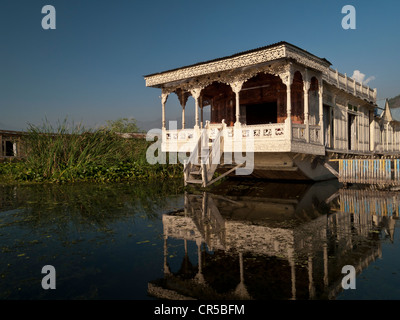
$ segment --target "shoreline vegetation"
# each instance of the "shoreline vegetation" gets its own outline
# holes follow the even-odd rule
[[[159,180],[179,178],[183,176],[181,164],[149,164],[146,159],[146,150],[156,141],[147,141],[143,138],[124,138],[115,133],[134,132],[139,132],[134,119],[124,119],[113,121],[107,121],[107,125],[98,129],[87,129],[80,125],[68,124],[67,120],[59,124],[54,128],[47,120],[40,126],[29,124],[23,143],[26,149],[26,156],[23,160],[0,162],[0,183],[39,182],[61,183],[82,182],[108,182],[139,181],[155,179]]]

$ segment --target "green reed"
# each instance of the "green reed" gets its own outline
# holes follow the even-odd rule
[[[27,156],[23,164],[7,164],[8,167],[3,167],[3,172],[6,172],[16,180],[62,182],[85,181],[92,180],[105,182],[154,178],[169,178],[181,176],[182,168],[178,165],[151,165],[146,162],[146,150],[151,143],[143,139],[126,139],[111,131],[104,129],[93,130],[85,128],[81,125],[70,124],[65,120],[53,127],[47,120],[40,126],[30,124],[25,139],[26,150]]]

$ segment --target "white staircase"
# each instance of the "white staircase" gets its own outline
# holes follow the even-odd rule
[[[216,134],[211,140],[208,134],[208,129],[203,129],[199,138],[188,160],[184,164],[184,178],[185,186],[188,184],[201,184],[202,187],[207,187],[225,176],[242,165],[242,164],[236,166],[213,179],[214,174],[216,170],[221,163],[224,142],[223,127],[219,127]]]

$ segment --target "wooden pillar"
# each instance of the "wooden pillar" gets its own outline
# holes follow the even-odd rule
[[[335,149],[339,148],[338,147],[338,144],[337,140],[338,136],[338,129],[337,112],[337,108],[338,108],[336,104],[336,95],[333,95],[333,102],[332,115],[333,123],[332,134],[333,144],[330,146],[333,147]]]
[[[200,95],[199,101],[201,113],[200,114],[200,127],[203,128],[203,100],[201,96]]]
[[[196,88],[194,88],[190,91],[192,95],[195,100],[195,128],[199,129],[199,111],[198,113],[199,105],[199,100],[202,88],[200,87]]]
[[[161,96],[162,106],[162,130],[165,130],[166,128],[165,111],[165,105],[168,98],[169,93],[163,91]]]
[[[198,259],[198,272],[195,277],[195,280],[199,283],[204,283],[204,276],[202,273],[202,269],[201,244],[201,240],[196,240],[197,247]]]
[[[176,92],[178,96],[180,103],[180,104],[182,108],[182,129],[185,129],[185,108],[188,97],[188,93],[182,90]]]
[[[310,82],[307,80],[309,79],[305,79],[303,86],[304,96],[304,123],[306,126],[306,142],[309,142],[309,96]]]
[[[292,126],[291,111],[292,107],[291,96],[291,87],[293,80],[293,74],[291,68],[289,71],[281,75],[280,76],[282,80],[282,81],[286,86],[286,98],[287,106],[286,104],[287,112],[287,116],[286,121],[288,133],[287,137],[290,142],[292,139]]]
[[[242,80],[238,80],[231,83],[230,84],[230,85],[232,89],[235,94],[235,115],[236,119],[235,126],[240,126],[240,103],[239,94],[242,88],[244,81]]]
[[[324,275],[323,279],[324,283],[324,287],[327,288],[329,284],[328,263],[328,245],[325,241],[324,243],[323,246],[323,257]]]
[[[185,106],[182,106],[182,129],[185,129]]]
[[[199,120],[198,111],[199,105],[198,98],[200,97],[195,97],[195,127],[199,127]]]
[[[320,136],[321,144],[324,145],[324,134],[323,115],[323,89],[322,78],[321,78],[319,86],[319,124],[321,132],[320,131]]]
[[[386,151],[390,151],[389,148],[389,141],[390,137],[389,126],[389,120],[386,124]]]
[[[370,111],[369,114],[369,129],[370,133],[369,135],[370,139],[369,144],[369,151],[375,151],[375,120],[372,111]]]
[[[288,259],[289,264],[291,268],[291,284],[292,284],[291,288],[292,296],[290,300],[295,300],[296,298],[296,277],[295,266],[296,268],[295,262],[294,251],[293,247],[288,247],[287,251]]]
[[[313,261],[312,254],[309,253],[308,258],[308,271],[309,289],[309,299],[314,299],[315,297],[315,288],[313,278]],[[312,249],[311,247],[310,249]]]
[[[240,277],[240,283],[244,283],[244,276],[243,259],[243,253],[241,252],[239,252],[239,261]]]
[[[345,150],[349,150],[349,131],[348,133],[349,127],[349,114],[347,110],[348,110],[348,106],[349,102],[350,101],[346,100],[345,105],[346,110],[344,111],[345,113],[345,122],[343,123],[344,129],[343,128],[344,134],[343,141],[345,144],[343,149]]]

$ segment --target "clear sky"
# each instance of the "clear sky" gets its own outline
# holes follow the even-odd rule
[[[281,41],[287,41],[331,62],[333,67],[350,76],[357,70],[362,73],[369,86],[378,88],[378,99],[389,98],[400,94],[400,1],[288,0],[284,1],[188,0],[139,1],[134,0],[0,0],[0,129],[25,130],[28,122],[39,125],[45,117],[53,122],[67,118],[89,127],[104,124],[106,120],[113,120],[124,117],[133,117],[142,121],[156,120],[161,118],[160,90],[146,87],[143,75],[149,74],[228,55]],[[346,30],[342,29],[342,6],[352,4],[356,10],[356,30]],[[56,10],[56,30],[46,30],[42,29],[42,20],[46,15],[41,12],[44,5],[52,5]],[[177,107],[166,112],[177,112]]]

